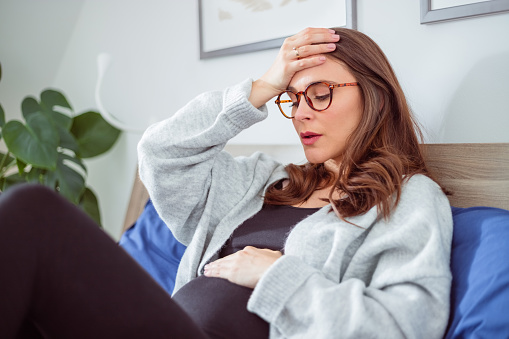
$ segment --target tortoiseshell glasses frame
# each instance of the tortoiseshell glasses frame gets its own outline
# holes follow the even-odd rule
[[[302,96],[304,96],[305,101],[312,110],[319,112],[323,111],[329,108],[332,102],[333,96],[333,89],[343,87],[359,86],[359,82],[355,82],[336,84],[330,84],[326,82],[315,82],[308,85],[305,90],[296,93],[292,91],[288,90],[280,93],[275,101],[279,109],[283,116],[289,119],[294,119],[293,112],[294,107],[297,107],[299,103]],[[308,90],[314,85],[316,89],[316,85],[323,85],[327,86],[329,90],[328,101],[326,104],[321,103],[321,106],[326,108],[316,108],[316,100],[324,100],[321,98],[313,98],[313,99],[308,96]],[[293,113],[289,115],[284,110],[282,104],[291,104],[292,110],[289,112]],[[289,97],[295,99],[291,100],[281,99],[281,97],[286,95]],[[324,97],[322,94],[320,97]],[[315,103],[312,101],[315,100]]]

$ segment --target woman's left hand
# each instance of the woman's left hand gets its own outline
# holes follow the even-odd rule
[[[282,252],[265,249],[261,249],[250,246],[244,247],[244,249],[205,265],[204,275],[208,277],[216,277],[226,279],[233,283],[250,288],[254,288],[264,273],[276,260],[282,256]]]

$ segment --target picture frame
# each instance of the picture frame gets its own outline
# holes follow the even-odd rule
[[[255,2],[224,0],[198,0],[199,10],[200,59],[205,59],[251,52],[275,48],[279,48],[287,37],[307,27],[344,27],[356,29],[356,0],[309,0],[305,1],[287,0],[263,0]],[[253,6],[273,5],[270,10],[257,10]],[[230,18],[227,9],[221,8],[221,6],[231,8]],[[226,19],[221,22],[218,18],[221,14]],[[257,28],[260,23],[264,24],[262,28]],[[308,12],[314,10],[315,14]]]
[[[509,11],[509,0],[479,0],[475,1],[463,0],[456,0],[440,1],[444,3],[450,2],[450,6],[446,6],[438,8],[433,8],[432,4],[432,0],[420,0],[421,24],[427,24],[460,19],[477,16],[492,14]]]

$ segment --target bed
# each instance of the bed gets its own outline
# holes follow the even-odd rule
[[[477,144],[425,144],[423,148],[428,165],[437,179],[452,193],[449,197],[452,208],[454,224],[451,264],[453,283],[451,294],[451,313],[448,330],[444,338],[468,338],[472,337],[495,338],[509,337],[509,148],[509,143],[479,143]],[[136,174],[120,244],[171,294],[173,287],[174,277],[181,256],[185,248],[174,239],[151,205],[148,194]],[[228,145],[227,150],[234,155],[245,155],[257,150],[287,154],[298,152],[299,146],[250,146]]]

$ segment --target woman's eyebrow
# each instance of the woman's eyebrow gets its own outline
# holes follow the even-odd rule
[[[339,83],[339,82],[328,80],[316,80],[318,81],[314,81],[306,85],[306,87],[313,83],[323,82],[327,83],[331,85],[335,85]],[[288,86],[287,89],[287,90],[295,92],[299,92],[292,86]]]

